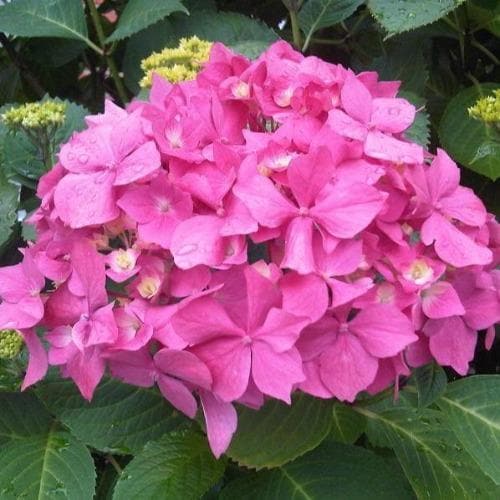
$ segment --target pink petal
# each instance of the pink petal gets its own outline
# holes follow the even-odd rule
[[[493,290],[487,290],[475,289],[471,295],[463,299],[462,300],[466,312],[463,318],[467,325],[474,330],[483,330],[488,328],[498,322],[500,322],[500,300],[497,293]]]
[[[353,402],[358,393],[366,389],[374,381],[378,367],[378,360],[373,357],[365,350],[360,342],[355,336],[347,334],[340,334],[334,344],[329,347],[320,357],[320,376],[322,381],[332,395],[342,401]]]
[[[92,347],[77,353],[68,363],[65,369],[65,373],[74,380],[84,398],[90,401],[96,388],[103,376],[105,371],[105,362],[101,355],[100,351],[96,347]]]
[[[193,348],[192,352],[198,356],[208,367],[212,375],[213,382],[212,391],[224,401],[230,402],[239,398],[244,394],[248,387],[251,362],[251,351],[248,344],[244,344],[242,339],[226,337],[222,337]]]
[[[421,229],[421,239],[425,245],[431,245],[434,241],[434,249],[439,257],[446,262],[456,267],[465,267],[471,265],[484,265],[489,264],[492,260],[492,252],[486,247],[476,243],[448,221],[441,215],[437,213],[433,213],[424,223]]]
[[[309,319],[303,317],[299,317],[282,309],[272,308],[269,312],[263,325],[251,335],[253,339],[258,339],[267,343],[277,352],[281,353],[291,348],[297,340],[301,331],[310,323]]]
[[[237,424],[237,414],[232,404],[222,402],[215,396],[211,393],[207,391],[200,391],[200,396],[206,423],[207,434],[210,447],[216,458],[219,458],[227,449],[236,430]]]
[[[332,398],[333,396],[322,381],[320,374],[320,367],[318,361],[303,362],[303,369],[306,379],[298,385],[301,391],[319,398],[328,399]]]
[[[307,154],[301,155],[292,160],[287,170],[287,175],[291,189],[300,207],[310,207],[323,187],[331,180],[335,171],[335,163],[329,151],[324,145],[314,151]]]
[[[329,303],[328,291],[323,280],[319,277],[314,275],[300,275],[296,273],[286,273],[280,281],[280,286],[283,296],[283,309],[297,316],[308,317],[313,322],[319,320],[325,313]]]
[[[343,86],[341,90],[341,100],[342,106],[347,113],[354,118],[364,123],[369,123],[372,107],[372,97],[369,91],[366,87],[353,73],[349,72],[346,78]]]
[[[288,199],[278,192],[271,180],[260,175],[253,175],[253,176],[238,182],[233,188],[233,192],[246,206],[254,218],[261,224],[267,227],[275,228],[280,226],[295,214],[297,210]]]
[[[354,184],[350,185],[339,182],[332,186],[326,186],[322,192],[315,207],[311,208],[311,215],[332,235],[339,238],[352,238],[362,230],[366,228],[380,211],[384,202],[384,197],[376,188],[363,184]]]
[[[133,352],[114,352],[107,355],[110,371],[113,376],[129,384],[136,385],[140,387],[153,387],[157,376],[157,371],[154,365],[152,357],[146,348]]]
[[[349,331],[357,335],[364,348],[372,355],[379,358],[384,358],[394,356],[400,352],[408,345],[417,340],[411,321],[398,309],[392,305],[384,304],[377,304],[361,310],[353,320],[349,322]]]
[[[398,163],[419,164],[423,163],[423,148],[415,143],[405,142],[389,136],[377,131],[370,131],[367,136],[364,146],[364,153],[371,158]]]
[[[438,148],[436,156],[426,171],[426,175],[430,193],[431,195],[431,200],[435,203],[443,197],[451,195],[458,187],[460,179],[460,171],[457,166],[444,150]]]
[[[202,264],[212,266],[221,264],[225,256],[224,240],[219,234],[223,221],[215,216],[208,216],[198,215],[184,221],[179,224],[173,233],[170,246],[170,250],[174,256],[175,264],[182,269],[188,269]]]
[[[364,141],[367,135],[367,128],[365,124],[358,121],[339,109],[334,109],[329,112],[327,124],[331,127],[331,129],[338,134],[348,138],[360,141]]]
[[[114,177],[112,173],[104,172],[89,174],[68,174],[57,185],[54,195],[54,200],[56,211],[61,220],[74,229],[90,226],[100,225],[118,218],[120,211],[116,205],[113,185]]]
[[[440,199],[440,210],[447,216],[459,220],[467,225],[479,227],[485,224],[487,215],[486,209],[483,203],[474,193],[470,188],[460,186],[450,195]]]
[[[197,266],[186,270],[182,270],[176,267],[173,267],[170,274],[170,293],[175,297],[186,297],[202,290],[207,286],[210,280],[211,276],[209,268],[202,266]]]
[[[19,329],[30,328],[38,324],[44,316],[44,308],[43,303],[39,296],[27,297],[14,304],[7,302],[0,303],[0,329],[9,328]]]
[[[205,296],[191,301],[187,306],[181,308],[171,317],[171,323],[175,333],[193,345],[203,342],[220,335],[241,337],[245,334],[232,321],[225,310],[216,300],[209,296]]]
[[[453,316],[448,318],[437,320],[429,320],[424,327],[425,334],[429,336],[429,347],[432,354],[439,364],[451,367],[461,375],[466,375],[469,368],[469,362],[473,359],[477,338],[477,333],[471,329],[467,327],[460,317]]]
[[[197,403],[190,391],[181,381],[175,379],[164,375],[160,375],[157,382],[159,388],[163,396],[177,409],[189,417],[194,418],[197,411]]]
[[[370,121],[372,126],[384,132],[399,133],[407,129],[413,122],[415,118],[415,107],[406,100],[399,98],[373,98],[372,112]]]
[[[288,225],[285,237],[285,253],[282,261],[280,267],[287,268],[295,270],[301,274],[309,274],[316,270],[313,253],[313,220],[309,217],[295,217]]]
[[[157,367],[164,373],[206,389],[210,389],[212,382],[212,377],[206,365],[202,362],[193,354],[187,351],[168,349],[165,348],[158,351],[154,357],[154,361]]]
[[[282,353],[275,352],[267,343],[258,341],[252,345],[252,373],[253,379],[257,387],[265,394],[291,404],[291,393],[294,385],[301,382],[305,379],[302,369],[302,361],[299,352],[294,348]]]
[[[114,184],[117,186],[125,185],[144,178],[161,167],[161,162],[160,155],[153,140],[143,144],[120,162],[116,168],[116,178]]]
[[[29,360],[28,365],[21,389],[23,391],[43,378],[48,370],[48,364],[47,355],[41,341],[33,330],[22,330],[21,333],[26,344],[29,354]]]
[[[373,287],[373,281],[369,278],[361,278],[351,283],[332,278],[328,278],[326,281],[331,290],[332,298],[331,307],[337,307],[346,304],[363,295]]]
[[[422,292],[422,308],[427,317],[434,319],[443,318],[456,315],[461,315],[465,314],[465,310],[453,286],[447,282],[441,281],[432,285]]]

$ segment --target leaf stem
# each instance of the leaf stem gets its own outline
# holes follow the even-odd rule
[[[289,12],[291,24],[293,40],[294,45],[300,50],[301,46],[301,35],[297,12],[296,10],[290,9]]]
[[[500,59],[495,56],[492,52],[474,38],[471,38],[471,45],[479,50],[484,54],[496,65],[500,65]]]
[[[123,471],[122,467],[120,465],[113,455],[109,454],[107,455],[106,456],[106,460],[113,466],[116,471],[118,475],[121,475]]]
[[[98,11],[93,0],[86,0],[86,1],[91,17],[101,49],[100,48],[101,54],[106,60],[111,76],[115,84],[118,95],[123,104],[127,104],[128,100],[127,94],[114,59],[106,50],[106,40]]]

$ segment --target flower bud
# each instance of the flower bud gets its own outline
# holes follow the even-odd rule
[[[3,330],[0,330],[0,359],[10,359],[14,358],[19,355],[22,349],[23,345],[23,338],[20,333],[16,330],[12,329],[7,329]]]

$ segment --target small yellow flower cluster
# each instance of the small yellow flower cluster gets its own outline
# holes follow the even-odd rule
[[[61,125],[64,121],[65,117],[66,105],[65,103],[47,100],[49,101],[28,103],[12,108],[1,115],[1,117],[7,126],[12,129],[24,128],[25,129],[36,129],[52,127]]]
[[[20,353],[23,346],[23,338],[17,330],[9,329],[4,330],[0,330],[0,359],[11,359],[15,357]]]
[[[140,83],[141,88],[150,88],[152,84],[152,74],[156,73],[173,83],[194,79],[201,68],[201,65],[208,60],[210,51],[212,46],[212,42],[201,40],[194,35],[193,37],[181,39],[178,47],[164,49],[160,52],[153,53],[142,61],[141,66],[145,74]]]
[[[495,89],[492,95],[480,98],[472,107],[468,108],[469,115],[474,118],[490,124],[500,123],[500,89]]]

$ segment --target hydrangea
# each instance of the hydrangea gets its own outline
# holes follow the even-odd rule
[[[48,100],[41,102],[33,102],[14,107],[8,110],[1,115],[2,119],[9,128],[14,129],[22,128],[25,129],[31,129],[50,128],[57,127],[64,122],[65,117],[66,103]]]
[[[148,101],[136,100],[124,110],[107,101],[103,114],[87,117],[87,129],[74,135],[60,150],[57,164],[41,180],[37,191],[42,204],[30,219],[37,229],[37,241],[25,250],[21,264],[0,269],[0,328],[20,329],[31,355],[24,387],[41,380],[49,365],[60,367],[61,376],[73,379],[83,396],[89,400],[106,371],[120,380],[143,387],[156,386],[174,407],[192,419],[201,405],[211,448],[217,457],[226,450],[237,427],[237,404],[258,410],[269,397],[291,404],[295,391],[352,402],[363,392],[374,394],[409,376],[412,369],[433,360],[466,375],[481,331],[489,348],[500,313],[500,227],[473,191],[460,185],[460,170],[445,151],[428,152],[404,136],[416,116],[413,105],[397,96],[399,82],[380,82],[375,72],[359,73],[297,52],[280,40],[253,62],[216,42],[196,78],[175,84],[154,74]],[[41,327],[48,352],[33,330]]]
[[[11,329],[0,330],[0,359],[10,359],[14,358],[19,355],[22,349],[23,345],[23,338],[17,330]]]

